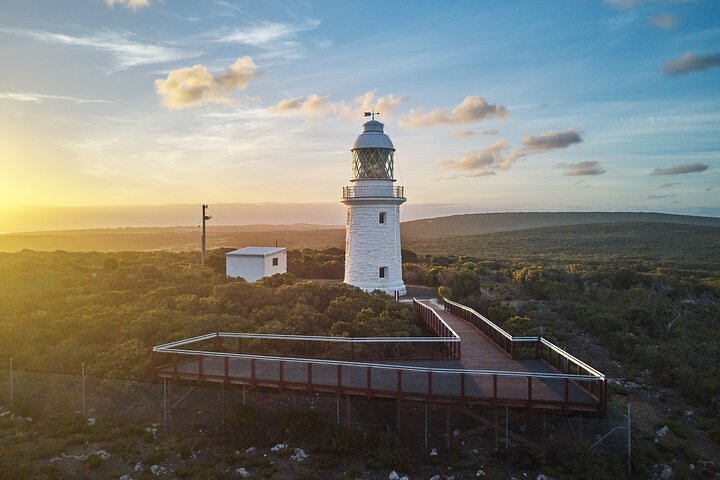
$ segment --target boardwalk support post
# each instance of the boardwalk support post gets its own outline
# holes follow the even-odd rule
[[[428,402],[426,401],[424,405],[424,448],[427,449],[428,447]]]

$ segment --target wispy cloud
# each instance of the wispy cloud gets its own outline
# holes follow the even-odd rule
[[[105,0],[107,5],[111,6],[111,7],[117,4],[129,9],[134,10],[147,7],[150,5],[150,0]]]
[[[480,132],[473,131],[469,130],[462,130],[453,132],[453,136],[457,138],[465,138],[474,136],[478,135],[487,136],[493,136],[502,134],[497,128],[493,128],[491,129],[487,129]]]
[[[651,175],[675,175],[702,172],[708,170],[709,166],[705,164],[699,163],[689,163],[687,164],[680,164],[665,168],[655,168]]]
[[[642,0],[604,0],[604,3],[616,8],[621,9],[630,9],[635,7],[640,4]]]
[[[75,104],[96,103],[112,103],[111,101],[107,100],[83,98],[68,96],[44,94],[33,92],[7,92],[3,93],[0,93],[0,99],[5,100],[24,102],[40,103],[48,100],[59,101],[67,101]]]
[[[296,39],[298,33],[315,29],[322,23],[316,19],[309,19],[303,22],[296,23],[264,22],[223,32],[216,35],[216,40],[225,43],[236,43],[264,50],[267,57],[302,58],[302,46]]]
[[[441,125],[447,125],[478,122],[486,119],[495,117],[500,118],[508,118],[509,112],[505,106],[492,104],[488,103],[483,97],[477,96],[466,96],[463,101],[450,111],[445,108],[440,108],[427,112],[421,109],[411,109],[409,113],[401,118],[399,122],[400,126],[404,128],[423,128]]]
[[[661,195],[651,194],[647,196],[647,199],[654,200],[664,199],[676,197],[676,195],[675,194]]]
[[[28,37],[40,41],[52,44],[91,48],[111,54],[115,61],[115,69],[120,70],[143,65],[170,62],[195,57],[198,53],[158,44],[144,43],[131,39],[129,34],[109,31],[102,32],[87,36],[79,36],[35,30],[0,29],[2,32]]]
[[[672,29],[678,26],[678,20],[674,15],[666,13],[661,13],[649,17],[648,22],[651,26],[658,28],[665,29]]]
[[[568,176],[583,176],[604,174],[605,172],[600,163],[596,161],[584,161],[576,163],[559,163],[553,166],[556,168],[563,169],[563,175]]]
[[[231,92],[245,89],[256,74],[256,65],[251,57],[247,56],[238,59],[223,73],[215,76],[209,72],[206,66],[199,64],[189,68],[184,68],[171,71],[165,79],[159,79],[154,82],[157,93],[162,96],[164,105],[171,109],[180,109],[208,103],[229,103]]]
[[[680,183],[674,182],[670,182],[672,183],[664,183],[659,186],[659,188],[670,188],[679,184]]]
[[[687,52],[678,58],[668,61],[664,66],[665,73],[672,76],[678,76],[697,71],[700,71],[715,67],[720,67],[720,52],[702,55],[697,55],[697,56],[690,52]]]

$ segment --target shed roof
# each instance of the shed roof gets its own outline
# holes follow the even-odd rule
[[[262,247],[250,246],[228,252],[224,255],[229,256],[268,256],[286,251],[286,247]]]

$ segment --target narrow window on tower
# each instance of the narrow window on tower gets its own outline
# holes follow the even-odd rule
[[[386,212],[379,212],[379,222],[380,224],[384,224],[386,220]]]
[[[346,213],[346,225],[349,225],[350,223],[350,213],[349,209]]]
[[[387,271],[387,267],[380,267],[379,270],[379,278],[385,278],[386,276]]]
[[[273,258],[272,261],[272,265],[274,266],[278,266],[279,259],[277,258]]]

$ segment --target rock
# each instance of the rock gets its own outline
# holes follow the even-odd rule
[[[478,478],[486,476],[486,473],[482,470],[478,470],[476,474],[477,479]]]
[[[662,470],[660,474],[660,479],[663,480],[668,480],[672,477],[673,477],[674,473],[671,467],[667,465],[664,465]]]
[[[131,480],[132,477],[130,475],[126,474],[119,477],[119,480]]]
[[[455,429],[453,432],[453,436],[459,436],[461,433],[462,432],[458,429]]]
[[[437,475],[437,474],[433,476],[429,479],[432,480],[441,480],[441,479],[440,475]]]
[[[400,476],[394,471],[393,471],[389,474],[388,479],[389,480],[400,480]]]
[[[666,436],[669,432],[669,428],[668,426],[664,426],[662,427],[656,431],[656,438],[662,438]]]
[[[242,478],[249,478],[250,476],[250,472],[244,468],[240,467],[235,470],[235,473],[239,475]]]
[[[171,472],[171,469],[163,466],[156,465],[152,465],[150,469],[151,473],[156,476],[167,474]]]
[[[295,448],[293,454],[291,455],[291,459],[298,462],[301,462],[310,456],[302,449],[300,448]]]
[[[695,469],[695,465],[694,464],[690,464],[689,466],[689,470],[692,471],[696,470]]]
[[[288,443],[279,443],[272,447],[271,450],[273,452],[278,452],[287,450],[288,446]]]
[[[105,461],[109,459],[110,457],[110,453],[105,450],[100,450],[93,453],[98,456],[101,460]]]
[[[93,417],[91,417],[87,419],[87,425],[90,426],[94,426],[96,423],[96,419]]]
[[[256,450],[256,448],[254,447],[250,447],[244,451],[246,452],[244,453],[250,454],[254,453]]]
[[[409,480],[409,477],[407,476],[403,476],[399,479],[402,480]]]
[[[438,454],[437,448],[435,447],[433,447],[431,451],[430,456],[437,456]]]
[[[536,477],[536,480],[549,480],[547,476],[541,473]]]
[[[144,466],[140,460],[135,466],[134,469],[135,472],[141,472],[144,468]]]
[[[688,416],[692,416],[694,415],[694,411],[692,410],[687,410],[686,412],[685,410],[685,415]]]

